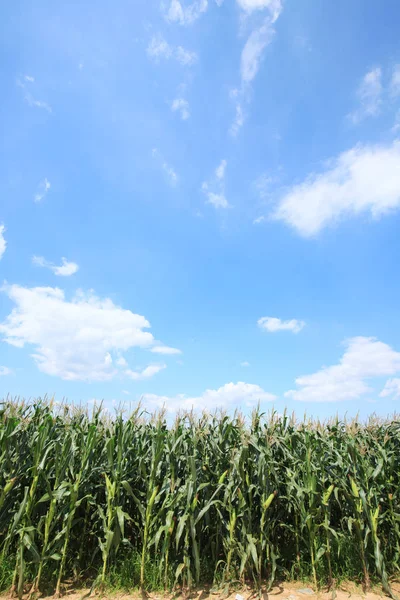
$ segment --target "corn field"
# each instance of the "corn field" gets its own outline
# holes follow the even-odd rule
[[[296,422],[293,417],[255,413],[247,421],[239,415],[196,416],[188,413],[167,424],[163,414],[148,416],[139,408],[130,416],[117,413],[112,419],[96,408],[91,415],[85,410],[38,401],[28,404],[6,400],[0,407],[0,585],[19,597],[52,591],[60,596],[67,587],[89,583],[99,590],[116,583],[144,590],[180,587],[186,589],[206,584],[219,588],[249,583],[259,590],[286,579],[310,579],[314,588],[333,587],[344,578],[356,579],[366,588],[379,581],[387,594],[393,596],[391,584],[400,576],[400,423],[397,419],[365,423],[332,421],[324,424],[310,421]]]

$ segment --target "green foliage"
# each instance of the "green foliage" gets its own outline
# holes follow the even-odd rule
[[[129,417],[118,414],[113,420],[96,410],[91,414],[71,407],[38,401],[31,404],[5,402],[0,412],[0,589],[10,588],[21,597],[26,590],[33,594],[53,588],[59,596],[68,582],[76,585],[89,581],[101,589],[168,590],[178,585],[187,588],[206,583],[223,588],[250,581],[258,589],[271,587],[276,578],[310,578],[316,587],[331,586],[347,577],[358,580],[368,589],[371,581],[380,581],[384,590],[392,596],[390,581],[400,573],[400,424],[397,420],[362,424],[358,422],[299,423],[286,415],[265,417],[257,411],[249,424],[242,417],[182,415],[169,427],[162,414],[148,418],[138,409]]]

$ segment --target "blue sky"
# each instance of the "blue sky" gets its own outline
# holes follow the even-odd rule
[[[149,410],[164,405],[171,412],[188,407],[249,410],[259,400],[264,409],[291,410],[320,417],[336,414],[385,415],[398,410],[400,394],[400,278],[400,44],[398,33],[400,6],[396,0],[323,3],[276,0],[165,0],[161,2],[76,3],[22,2],[2,6],[3,82],[1,121],[4,142],[0,151],[0,278],[0,393],[29,397],[47,394],[83,403],[102,398],[109,409],[119,402],[135,403],[139,398]]]

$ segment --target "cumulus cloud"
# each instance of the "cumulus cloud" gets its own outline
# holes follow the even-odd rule
[[[391,397],[395,399],[400,397],[400,378],[390,378],[392,379],[388,379],[383,389],[380,394],[380,397],[384,398],[385,397]]]
[[[157,365],[153,364],[149,365],[141,371],[134,371],[130,369],[126,370],[125,373],[128,377],[134,380],[142,380],[150,378],[162,370],[166,368],[166,364],[161,364]]]
[[[349,116],[353,123],[357,124],[365,118],[378,115],[381,107],[383,90],[382,81],[382,71],[380,67],[377,67],[367,72],[363,78],[357,91],[357,95],[359,102],[359,107],[353,112]]]
[[[171,46],[163,37],[160,33],[152,37],[147,48],[147,55],[158,63],[162,59],[174,59],[182,65],[185,66],[192,66],[197,60],[197,53],[188,50],[181,46],[175,47]]]
[[[294,333],[298,333],[305,327],[305,322],[300,320],[293,319],[284,321],[278,318],[272,317],[261,317],[257,322],[258,326],[262,329],[271,333],[279,331],[290,331]]]
[[[122,372],[122,368],[117,362],[123,352],[133,348],[151,349],[156,343],[152,334],[146,330],[151,326],[146,318],[116,305],[108,298],[102,299],[91,293],[77,292],[71,301],[66,299],[64,291],[58,288],[46,287],[29,288],[18,285],[5,285],[3,290],[14,304],[13,310],[0,325],[0,334],[4,342],[19,348],[26,346],[32,347],[34,351],[31,355],[40,371],[66,380],[103,381],[110,380]]]
[[[173,112],[179,112],[182,120],[187,120],[190,116],[189,105],[188,101],[182,98],[175,98],[172,103],[171,108]]]
[[[302,236],[311,237],[327,226],[344,218],[368,212],[373,218],[378,218],[400,207],[400,142],[395,140],[392,144],[371,146],[357,146],[343,153],[329,162],[327,167],[319,173],[313,173],[307,177],[303,183],[294,186],[281,198],[272,218],[283,221],[292,227]]]
[[[51,187],[51,184],[47,178],[44,178],[39,184],[38,189],[35,195],[34,196],[34,201],[37,203],[41,202],[43,199],[47,194]]]
[[[241,382],[235,383],[231,382],[215,390],[209,389],[199,396],[195,396],[191,397],[184,394],[180,394],[176,396],[162,396],[154,394],[144,394],[142,397],[143,404],[148,405],[152,408],[160,408],[164,407],[169,412],[173,413],[181,410],[212,411],[219,409],[231,409],[256,406],[259,403],[275,401],[276,397],[273,394],[266,392],[258,385]]]
[[[203,193],[208,197],[206,202],[212,205],[217,209],[221,208],[224,209],[230,207],[225,195],[225,173],[227,162],[224,158],[215,170],[215,176],[211,182],[203,182],[202,187]]]
[[[177,23],[181,25],[190,25],[196,21],[203,13],[207,11],[208,5],[208,0],[197,0],[185,7],[179,0],[171,0],[171,1],[165,13],[165,17],[167,21]]]
[[[3,256],[5,252],[7,245],[7,243],[4,237],[4,233],[6,230],[4,224],[0,225],[0,261]]]
[[[32,263],[37,266],[46,268],[52,271],[55,275],[62,276],[70,276],[74,274],[78,271],[79,267],[76,263],[67,261],[66,258],[62,257],[62,264],[58,266],[53,263],[46,260],[42,257],[38,256],[32,256]]]
[[[331,402],[345,400],[356,399],[372,391],[368,384],[369,379],[376,377],[392,375],[400,371],[400,353],[393,350],[390,346],[371,337],[355,337],[345,341],[346,349],[338,364],[322,368],[314,374],[302,376],[296,379],[297,389],[286,392],[285,397],[296,400],[314,402]]]

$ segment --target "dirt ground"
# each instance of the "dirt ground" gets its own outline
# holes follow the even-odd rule
[[[347,600],[350,598],[353,600],[380,600],[387,597],[385,593],[378,587],[369,592],[364,594],[361,588],[350,582],[342,584],[335,592],[322,590],[316,593],[309,588],[300,583],[289,584],[282,586],[276,586],[269,591],[262,594],[262,600]],[[253,590],[245,589],[246,590],[235,591],[229,595],[224,595],[206,590],[197,590],[188,595],[172,594],[166,595],[154,593],[148,595],[148,600],[258,600],[258,595]],[[100,595],[91,594],[86,600],[94,599],[98,600],[110,598],[113,600],[143,600],[143,596],[139,593],[127,594],[120,593]],[[81,600],[84,595],[89,593],[89,590],[78,590],[80,591],[68,592],[63,596],[64,600]],[[393,592],[400,598],[400,583],[392,585]],[[52,600],[52,597],[43,598],[42,596],[41,600]],[[8,596],[2,596],[5,600]]]

